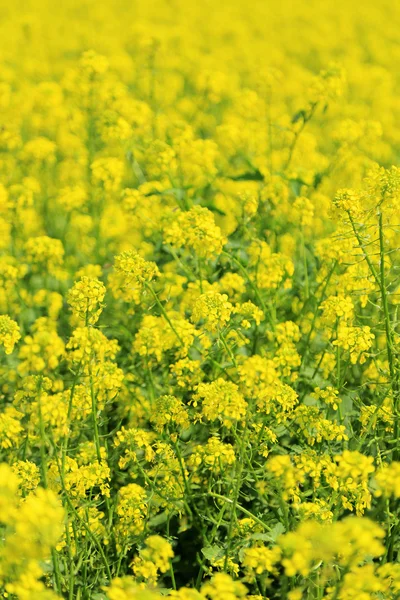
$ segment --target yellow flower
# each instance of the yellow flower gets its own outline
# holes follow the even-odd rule
[[[162,396],[156,400],[153,413],[150,418],[155,427],[158,431],[162,431],[170,425],[174,428],[185,429],[189,427],[190,423],[187,411],[182,401],[173,396]]]
[[[140,256],[136,251],[126,251],[115,257],[115,272],[122,277],[118,286],[122,293],[122,298],[128,302],[133,294],[140,293],[145,285],[149,283],[155,278],[159,276],[158,268],[154,262],[147,261]]]
[[[135,576],[143,579],[150,585],[154,585],[158,577],[158,572],[164,573],[168,571],[170,567],[170,561],[174,556],[171,544],[160,536],[153,535],[146,538],[144,548],[139,551],[139,556],[135,557],[132,566]]]
[[[196,206],[186,212],[180,212],[170,225],[165,230],[165,241],[173,246],[180,248],[189,248],[193,250],[196,255],[202,258],[210,258],[221,253],[223,246],[227,242],[219,227],[215,224],[213,215],[207,208]]]
[[[382,495],[387,498],[393,497],[398,499],[400,496],[400,462],[394,460],[392,463],[384,464],[377,469],[375,476],[375,480],[377,485],[377,489],[375,493],[378,497]]]
[[[207,420],[212,421],[218,420],[225,426],[229,428],[236,422],[244,418],[247,408],[247,403],[239,390],[238,386],[232,382],[220,378],[211,383],[203,383],[198,385],[192,401],[195,406],[201,400],[201,413]]]
[[[204,327],[211,332],[215,332],[224,327],[229,321],[233,308],[232,304],[229,302],[226,294],[221,294],[217,292],[207,292],[199,296],[193,307],[192,318],[191,316],[193,322],[204,321]]]
[[[106,158],[99,158],[92,163],[91,168],[94,182],[105,188],[103,190],[110,192],[118,190],[123,177],[125,166],[121,160],[113,157]]]
[[[102,304],[106,291],[104,284],[96,278],[91,278],[83,275],[80,280],[76,282],[69,292],[68,297],[68,302],[76,315],[87,324],[93,324],[97,322],[102,310]]]
[[[21,337],[20,330],[18,324],[7,315],[0,315],[0,342],[4,347],[6,354],[11,354],[14,348],[15,344],[19,341]]]
[[[247,594],[247,589],[241,582],[235,581],[228,575],[224,573],[217,573],[212,579],[211,581],[204,584],[201,589],[201,593],[207,598],[211,600],[234,600],[245,597]]]
[[[272,548],[260,547],[254,546],[256,547],[249,548],[244,551],[242,563],[248,572],[250,574],[259,575],[265,572],[276,572],[276,564],[280,560],[281,554],[281,549],[277,546]]]
[[[158,593],[143,589],[140,585],[136,584],[133,578],[127,576],[123,577],[119,577],[112,580],[110,587],[103,589],[106,593],[108,600],[159,600],[160,596]]]
[[[28,262],[30,263],[35,270],[42,269],[51,273],[55,273],[56,268],[63,264],[64,250],[61,240],[48,237],[49,236],[39,236],[28,239],[25,245],[25,250]]]
[[[139,535],[144,529],[144,521],[146,514],[146,491],[139,485],[132,483],[122,487],[119,491],[117,507],[116,512],[118,516],[118,520],[117,529],[118,533],[121,538],[120,545],[124,537],[128,535]]]

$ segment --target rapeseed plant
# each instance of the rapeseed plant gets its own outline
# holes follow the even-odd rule
[[[300,2],[188,1],[66,0],[57,7],[48,0],[19,0],[0,9],[0,596],[13,600],[154,600],[167,597],[183,600],[396,600],[400,594],[400,373],[399,350],[400,166],[398,39],[400,8],[395,2]]]

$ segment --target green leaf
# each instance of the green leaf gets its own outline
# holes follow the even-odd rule
[[[277,539],[281,534],[285,533],[286,530],[284,526],[281,522],[277,522],[271,530],[269,534],[274,542],[277,540]]]
[[[291,120],[292,124],[294,124],[300,120],[301,118],[304,122],[305,121],[306,115],[306,111],[304,110],[299,110],[298,112],[294,114]]]
[[[166,522],[168,518],[167,512],[164,511],[158,515],[150,519],[149,524],[152,527],[156,527]]]
[[[285,528],[281,522],[275,524],[272,528],[270,532],[266,533],[255,533],[250,536],[252,540],[272,542],[275,543],[278,537],[285,532]]]
[[[265,541],[269,542],[272,541],[271,535],[268,533],[255,533],[250,536],[250,537],[252,540],[261,541]]]
[[[214,562],[220,559],[224,556],[224,552],[223,549],[218,546],[214,545],[216,546],[210,546],[202,548],[201,551],[205,558],[211,562]]]

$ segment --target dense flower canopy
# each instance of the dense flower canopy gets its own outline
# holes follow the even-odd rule
[[[400,365],[399,361],[400,135],[400,5],[395,2],[302,1],[82,0],[17,0],[0,8],[0,596],[19,600],[155,600],[166,596],[180,600],[395,600],[400,595]]]

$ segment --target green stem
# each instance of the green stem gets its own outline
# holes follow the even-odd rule
[[[222,254],[229,258],[239,269],[243,274],[248,282],[254,293],[260,305],[270,324],[273,331],[275,330],[275,324],[270,312],[263,299],[262,298],[260,293],[257,287],[251,279],[247,271],[243,265],[233,256],[227,252],[223,250]]]
[[[300,370],[308,354],[310,345],[311,337],[314,331],[318,316],[318,310],[320,305],[324,299],[326,291],[337,264],[337,260],[335,260],[333,265],[326,279],[317,308],[314,312],[313,318],[310,329],[308,333],[304,344],[305,348],[302,358],[300,368]]]
[[[355,236],[372,275],[379,288],[380,292],[383,310],[387,351],[389,370],[393,395],[395,419],[394,428],[395,444],[393,450],[393,459],[397,460],[400,454],[399,441],[400,434],[399,427],[399,391],[398,387],[397,374],[394,361],[394,354],[393,333],[388,304],[386,286],[385,261],[384,235],[383,228],[383,215],[381,210],[379,210],[378,217],[379,239],[380,257],[379,274],[365,249],[353,218],[348,210],[348,216]]]
[[[81,523],[88,535],[91,540],[98,550],[102,559],[107,575],[111,582],[112,576],[108,562],[103,549],[100,543],[90,529],[85,520],[81,518],[70,499],[66,488],[64,482],[62,475],[61,466],[56,458],[59,473],[60,477],[61,486],[64,493],[64,498],[69,508],[73,514],[75,518]]]
[[[181,346],[185,346],[180,336],[176,330],[174,326],[166,312],[156,293],[153,289],[149,284],[145,284],[146,289],[148,289],[152,295],[163,316],[167,322],[173,332],[177,338]]]
[[[223,334],[224,333],[220,332],[219,335],[221,341],[232,362],[236,369],[237,369],[238,366],[235,358],[232,351],[227,344]]]
[[[255,515],[241,505],[236,501],[235,507],[242,512],[262,526],[264,530],[269,531],[273,530],[269,526]],[[229,504],[233,504],[234,501],[231,499],[219,494],[211,492],[203,496],[208,496],[222,500]]]
[[[47,471],[46,444],[45,428],[41,406],[41,401],[42,381],[40,380],[38,387],[38,414],[39,418],[40,440],[41,471],[43,487],[48,488]],[[51,554],[53,565],[55,579],[56,589],[59,594],[61,594],[62,587],[61,586],[61,579],[58,558],[56,550],[52,547]]]
[[[301,127],[295,132],[290,146],[287,160],[284,166],[284,171],[285,173],[290,166],[294,151],[297,144],[298,140],[306,125],[309,122],[313,115],[317,106],[317,102],[312,103],[308,113],[303,116],[303,121]]]

